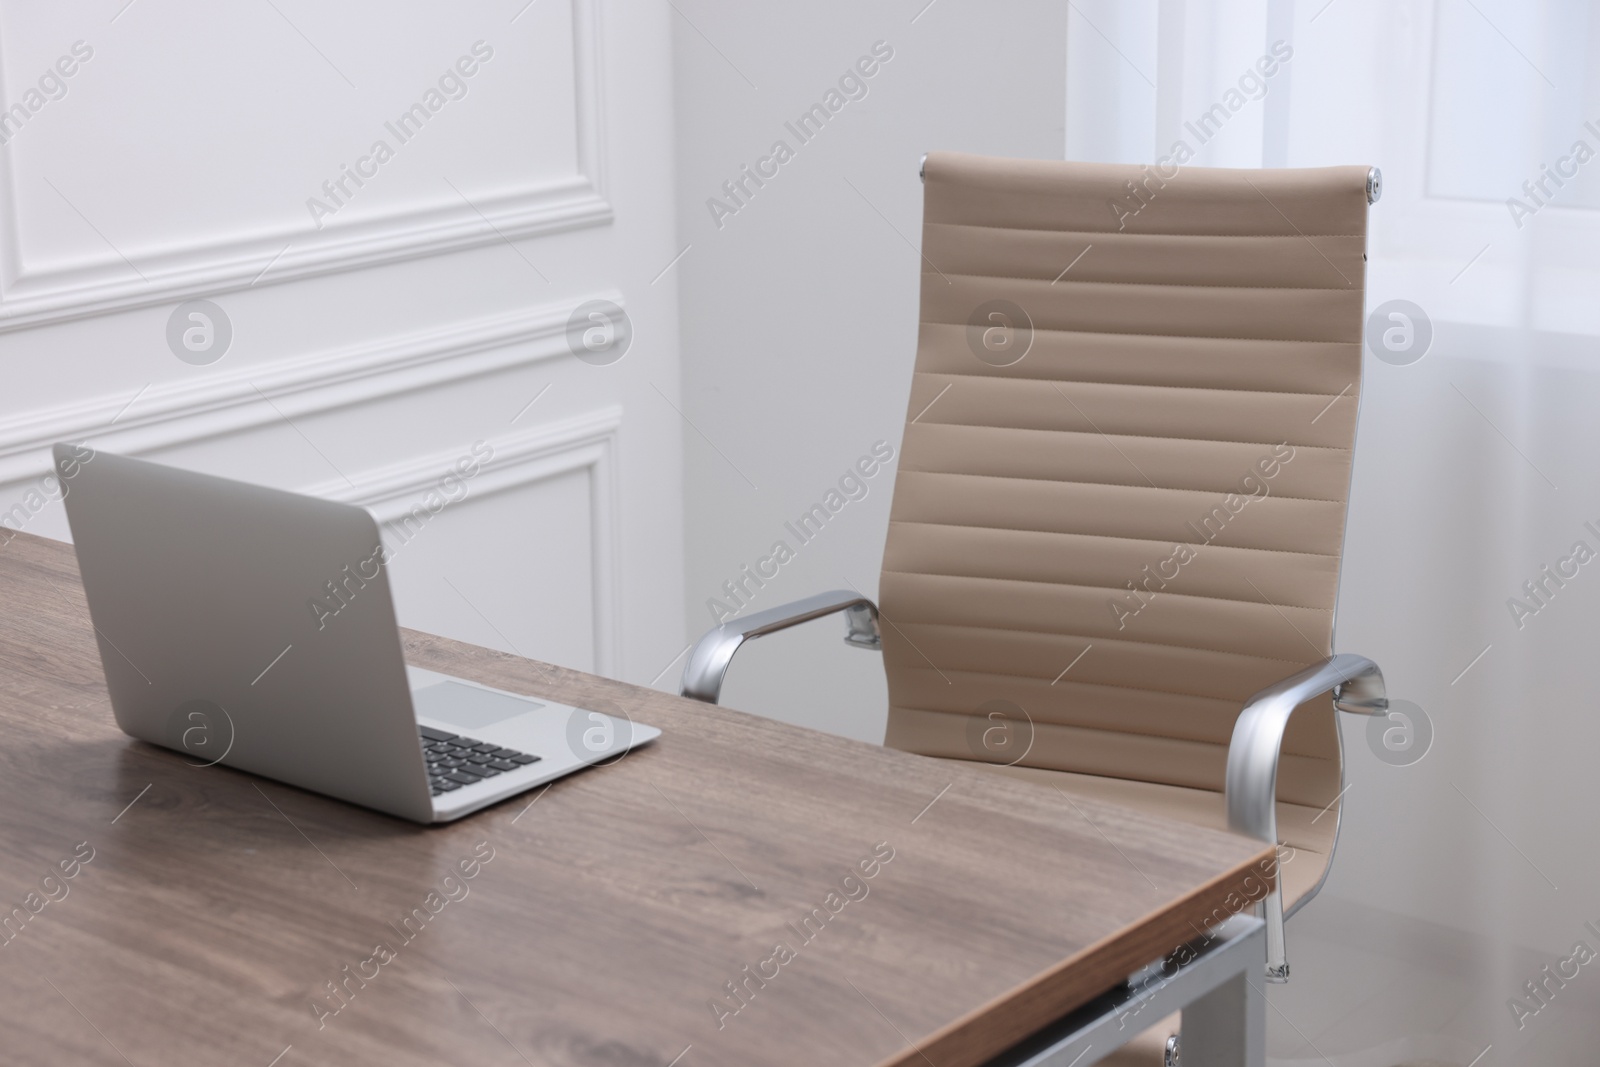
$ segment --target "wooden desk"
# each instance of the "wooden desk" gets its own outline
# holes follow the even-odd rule
[[[1056,792],[418,633],[404,634],[408,661],[500,687],[631,715],[666,731],[653,746],[443,828],[422,828],[224,768],[194,769],[182,756],[127,739],[113,723],[71,547],[19,534],[0,549],[0,901],[29,915],[0,950],[0,1059],[9,1064],[477,1065],[914,1065],[968,1067],[1035,1031],[1185,940],[1273,851],[1255,842],[1081,800],[1092,826]],[[745,968],[770,974],[734,1015],[725,983],[746,980]],[[82,841],[94,852],[69,881],[59,877]],[[489,848],[494,856],[468,880],[447,878]],[[342,981],[354,994],[336,1015],[327,983]],[[892,849],[868,880],[857,864]],[[395,929],[415,908],[417,933]],[[368,963],[380,941],[394,958]]]

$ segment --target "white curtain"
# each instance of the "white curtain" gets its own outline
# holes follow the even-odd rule
[[[1416,748],[1398,757],[1359,720],[1344,720],[1348,790],[1338,858],[1326,889],[1288,928],[1294,982],[1273,992],[1271,1056],[1278,1062],[1384,1066],[1404,1062],[1594,1064],[1600,1033],[1600,964],[1569,964],[1578,942],[1600,954],[1600,418],[1600,5],[1572,0],[1069,0],[1067,157],[1144,163],[1186,139],[1199,166],[1379,165],[1385,178],[1382,199],[1371,210],[1368,313],[1400,300],[1415,308],[1370,330],[1337,634],[1338,649],[1375,657],[1416,724]],[[1384,329],[1432,336],[1426,350],[1376,355]],[[1246,78],[1274,49],[1291,52],[1270,77]]]

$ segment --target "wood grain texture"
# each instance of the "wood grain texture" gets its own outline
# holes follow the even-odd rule
[[[1088,801],[989,773],[849,741],[424,634],[405,632],[407,661],[495,686],[630,716],[666,731],[654,745],[446,827],[422,828],[229,769],[190,767],[185,757],[126,738],[113,723],[71,547],[20,534],[0,547],[0,910],[13,916],[0,952],[0,1042],[7,1065],[232,1063],[436,1065],[440,1063],[617,1067],[837,1064],[967,1067],[987,1058],[1190,937],[1273,851],[1259,843]],[[83,841],[94,854],[69,880],[59,870]],[[894,855],[864,879],[857,865],[876,851]],[[329,981],[351,991],[336,1015]],[[746,982],[743,1006],[728,998],[728,982]],[[493,851],[467,880],[457,866]],[[394,958],[365,964],[381,942]],[[415,934],[395,927],[416,908]]]

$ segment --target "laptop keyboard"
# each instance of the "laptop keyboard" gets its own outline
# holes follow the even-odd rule
[[[424,726],[419,727],[431,792],[434,797],[537,762],[540,757]]]

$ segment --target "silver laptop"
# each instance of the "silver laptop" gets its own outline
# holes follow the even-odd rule
[[[66,486],[65,503],[116,721],[132,737],[179,751],[197,768],[220,763],[421,823],[450,821],[589,765],[610,761],[661,732],[626,718],[508,692],[405,665],[376,521],[365,509],[58,443],[53,454]]]

